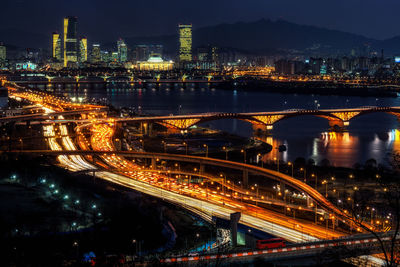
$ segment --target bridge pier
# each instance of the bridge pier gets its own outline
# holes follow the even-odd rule
[[[329,124],[330,128],[334,131],[339,131],[337,132],[344,131],[345,131],[349,125],[349,121],[335,120],[329,120]]]
[[[254,124],[256,123],[252,124],[253,132],[257,135],[270,135],[273,128],[273,125],[259,124]]]
[[[231,213],[230,216],[230,224],[232,247],[236,247],[237,245],[237,225],[240,219],[241,215],[240,211],[235,213]]]
[[[153,156],[153,158],[151,158],[151,169],[156,169],[156,160]]]

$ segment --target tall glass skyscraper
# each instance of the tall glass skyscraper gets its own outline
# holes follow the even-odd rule
[[[192,61],[192,25],[186,25],[180,24],[179,27],[179,45],[180,43],[179,50],[179,58],[180,62],[188,62]]]
[[[118,51],[118,61],[122,63],[127,61],[128,59],[128,50],[127,46],[124,41],[125,40],[120,39],[117,41]]]
[[[66,67],[69,61],[70,62],[77,62],[78,60],[78,50],[77,29],[77,17],[67,17],[65,18],[64,19],[64,66]]]
[[[52,55],[53,59],[60,61],[62,60],[62,56],[61,39],[60,35],[58,32],[54,32],[52,35]]]
[[[94,44],[92,45],[91,62],[94,63],[99,63],[101,60],[101,52],[100,45],[98,44]]]
[[[79,48],[80,56],[80,62],[87,62],[88,58],[88,52],[87,43],[87,39],[86,37],[82,37],[80,40],[80,50]]]
[[[0,44],[0,67],[5,67],[6,63],[6,46],[1,43]]]

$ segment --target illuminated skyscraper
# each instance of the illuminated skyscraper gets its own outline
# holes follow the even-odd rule
[[[64,66],[66,67],[69,61],[70,62],[77,62],[78,60],[78,50],[77,29],[77,17],[67,17],[65,18],[64,19]]]
[[[101,60],[101,54],[100,45],[98,44],[93,44],[92,49],[91,58],[91,62],[94,63],[99,63]]]
[[[192,25],[184,25],[180,24],[179,27],[179,45],[180,43],[179,50],[179,60],[182,62],[188,62],[192,61]]]
[[[4,46],[1,42],[0,45],[0,67],[4,67],[6,64],[6,46]]]
[[[119,56],[118,52],[111,52],[111,62],[118,62]]]
[[[118,51],[118,61],[122,63],[127,61],[128,57],[128,50],[127,46],[122,39],[120,39],[117,41]]]
[[[80,40],[80,50],[79,48],[80,56],[80,62],[87,62],[88,58],[87,40],[87,38],[86,37],[82,37]]]
[[[58,32],[54,32],[52,35],[52,55],[53,59],[60,61],[62,60],[62,56],[61,39],[60,35]]]

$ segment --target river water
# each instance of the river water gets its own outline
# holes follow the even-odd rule
[[[60,93],[74,97],[82,97],[87,99],[98,98],[107,98],[110,103],[117,107],[131,107],[144,114],[184,114],[210,112],[250,112],[273,111],[293,109],[311,109],[346,108],[366,106],[400,106],[400,97],[394,98],[383,98],[367,97],[282,94],[250,91],[246,92],[242,91],[219,90],[207,85],[188,85],[184,87],[180,84],[171,84],[157,88],[153,85],[148,85],[144,88],[134,88],[128,85],[109,85],[109,87],[81,85],[78,89],[70,87],[55,89]],[[351,120],[347,131],[340,133],[330,132],[327,120],[311,116],[301,116],[283,120],[275,124],[271,135],[263,139],[275,147],[281,144],[287,145],[287,151],[279,154],[274,150],[268,155],[271,159],[278,156],[285,161],[292,161],[299,157],[307,159],[311,158],[317,163],[324,159],[328,159],[331,165],[338,166],[351,167],[356,163],[364,164],[366,160],[373,158],[380,164],[389,165],[390,156],[391,152],[400,150],[400,139],[399,124],[395,116],[384,113],[376,113],[361,116]],[[248,137],[253,135],[251,124],[237,120],[221,120],[206,123],[203,125]]]

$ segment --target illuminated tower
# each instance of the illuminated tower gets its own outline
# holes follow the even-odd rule
[[[87,62],[88,58],[87,40],[87,38],[86,37],[82,37],[80,40],[80,50],[79,48],[80,56],[80,62]]]
[[[186,25],[180,24],[179,27],[179,60],[182,62],[188,62],[192,61],[192,25]]]
[[[92,49],[91,58],[91,62],[94,63],[99,63],[101,60],[101,54],[100,45],[98,44],[93,44]]]
[[[60,35],[58,32],[54,32],[52,35],[52,55],[53,59],[57,59],[55,60],[60,61],[62,60],[62,55],[61,40]]]
[[[64,66],[66,67],[69,61],[70,62],[77,62],[78,60],[78,52],[77,31],[77,17],[67,17],[65,18],[64,19]]]
[[[6,63],[6,46],[4,46],[1,42],[0,45],[0,67],[4,67]]]
[[[128,50],[127,46],[122,39],[120,39],[117,41],[118,51],[118,61],[122,63],[127,61],[128,57]]]

